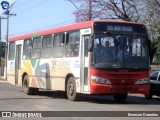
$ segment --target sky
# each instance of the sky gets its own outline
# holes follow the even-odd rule
[[[67,0],[15,0],[17,1],[13,0],[5,0],[6,1],[7,1],[11,4],[14,3],[14,4],[9,12],[17,15],[15,16],[11,16],[9,19],[9,36],[13,36],[36,31],[45,29],[52,28],[64,25],[71,24],[75,22],[75,18],[73,14],[73,13],[76,9],[72,3]],[[2,41],[5,41],[6,31],[6,19],[2,19]],[[3,11],[0,5],[0,13],[4,12]],[[1,17],[6,17],[6,15],[2,15],[1,13]],[[0,2],[2,1],[5,1],[3,0],[0,0]]]

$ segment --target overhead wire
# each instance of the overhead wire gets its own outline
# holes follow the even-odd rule
[[[25,8],[21,9],[20,10],[16,9],[18,12],[19,13],[26,12],[37,8],[47,4],[54,1],[55,0],[42,0],[41,2],[37,3],[34,4]]]
[[[17,11],[22,12],[34,9],[42,6],[54,1],[55,0],[43,0],[41,2],[37,3],[36,4],[36,8],[34,3],[33,5],[32,5],[24,9],[19,10]],[[32,31],[39,31],[37,30],[47,29],[51,27],[56,27],[62,25],[63,25],[67,22],[74,21],[72,20],[66,20],[68,21],[64,21],[56,24],[43,27],[35,29],[35,30],[32,29]],[[23,2],[15,5],[14,7],[21,5],[26,4],[32,0],[27,0]],[[30,32],[30,30],[26,31],[25,31],[17,33],[11,33],[11,35],[14,35],[23,33]]]
[[[31,0],[27,0],[20,3],[17,2],[17,0],[15,2],[17,3],[13,5],[15,6],[11,8],[15,9],[13,8],[18,8],[18,9],[22,7],[24,6],[22,5],[25,5],[30,2],[31,2]],[[11,9],[10,10],[11,12]]]
[[[87,22],[88,20],[86,17],[76,5],[72,0],[67,0],[70,1],[79,12],[84,18]]]
[[[24,1],[20,3],[15,5],[14,7],[20,7],[27,4],[27,3],[31,2],[31,0],[28,0]]]
[[[11,33],[12,36],[19,34],[22,34],[32,32],[36,32],[42,30],[44,30],[57,27],[68,24],[68,23],[72,23],[70,22],[74,20],[72,19],[68,19],[70,20],[63,21],[59,23],[51,25],[38,28],[30,30],[23,31],[14,33]]]

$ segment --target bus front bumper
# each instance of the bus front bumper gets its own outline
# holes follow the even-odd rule
[[[126,93],[132,93],[145,94],[149,94],[150,86],[149,84],[137,85],[110,85],[96,84],[92,85],[94,84],[92,84],[90,88],[91,88],[90,91],[91,94],[108,94],[123,93],[121,94]]]

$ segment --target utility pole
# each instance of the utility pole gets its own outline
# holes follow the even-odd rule
[[[0,43],[1,41],[1,15],[0,17]],[[1,53],[0,55],[0,78],[1,76]]]
[[[4,77],[6,80],[7,82],[7,64],[8,56],[7,58],[8,54],[8,42],[9,32],[8,34],[9,30],[9,14],[7,14],[7,28],[6,33],[7,31],[6,36],[6,47],[5,51],[6,49],[5,54],[6,52],[5,57],[5,77]]]
[[[0,43],[1,41],[1,34],[2,30],[1,32],[2,23],[1,25],[2,20],[1,22],[1,15],[0,18]],[[1,76],[1,53],[0,55],[0,78]]]
[[[8,49],[10,48],[8,48],[9,34],[9,17],[12,16],[16,16],[16,14],[12,14],[8,13],[7,16],[6,20],[7,18],[7,28],[6,33],[7,31],[6,36],[6,49],[5,54],[6,52],[5,57],[5,78],[7,81],[7,67],[8,53]]]
[[[1,40],[1,15],[0,17],[0,42]]]
[[[9,8],[12,7],[15,2],[10,6],[9,7],[9,3],[7,1],[3,1],[2,0],[1,5],[4,10],[7,10],[3,13],[7,15],[7,19],[6,17],[7,21],[7,28],[6,33],[7,31],[6,35],[7,33],[6,38],[6,50],[5,54],[6,52],[5,57],[5,78],[7,81],[7,62],[8,56],[7,58],[8,54],[8,46],[9,32],[9,17],[13,15],[16,16],[16,14],[10,14],[10,12]]]
[[[88,16],[89,20],[92,20],[92,0],[89,0],[89,11]]]

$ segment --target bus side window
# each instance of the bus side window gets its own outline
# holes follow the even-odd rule
[[[64,56],[64,45],[65,35],[63,32],[62,34],[58,34],[54,35],[53,44],[53,51],[52,56],[55,58],[59,58]]]
[[[50,58],[51,57],[52,45],[52,35],[46,35],[48,36],[43,36],[42,43],[42,53],[41,57],[44,58]]]
[[[84,38],[85,42],[85,57],[88,57],[88,53],[90,50],[92,45],[90,35],[86,35]]]
[[[31,58],[36,59],[41,57],[41,53],[42,41],[41,37],[36,37],[38,38],[34,38],[33,41],[33,47],[31,55]]]
[[[15,56],[15,42],[11,42],[9,45],[9,54],[8,59],[10,60],[14,60]]]
[[[24,40],[23,53],[23,59],[30,59],[31,55],[32,44],[32,40],[30,39],[26,39]]]
[[[73,31],[75,32],[71,32],[67,33],[66,44],[66,54],[65,52],[66,57],[75,57],[79,56],[79,50],[80,46],[79,48],[80,38],[80,32],[78,31]]]

